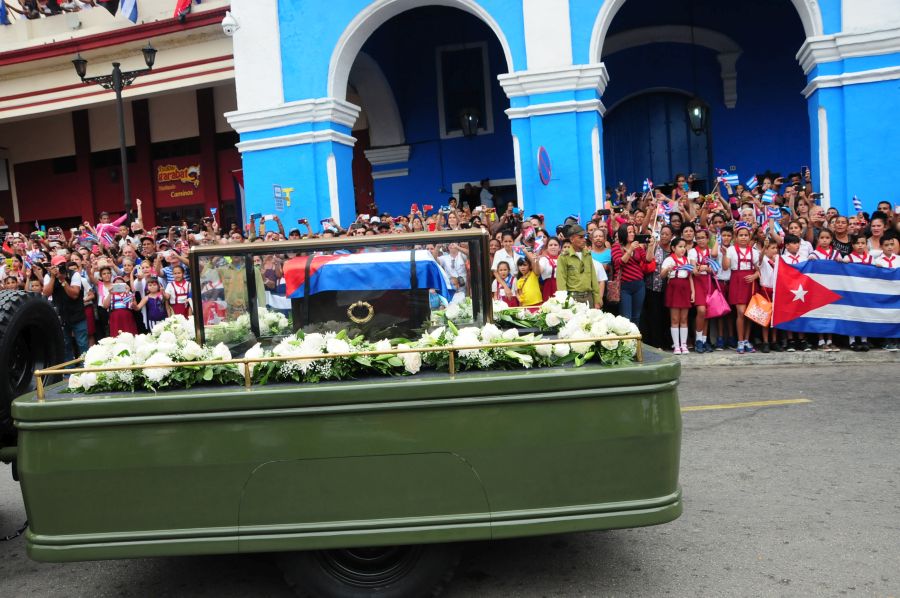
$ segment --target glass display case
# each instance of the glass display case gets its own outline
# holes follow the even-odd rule
[[[424,331],[447,322],[448,318],[459,325],[482,325],[492,320],[490,290],[487,234],[480,231],[450,231],[446,232],[216,245],[191,248],[192,288],[201,290],[192,296],[198,337],[206,343],[224,342],[232,348],[275,339],[299,330],[307,332],[347,331],[352,335],[363,334],[367,339],[396,338],[417,338]]]

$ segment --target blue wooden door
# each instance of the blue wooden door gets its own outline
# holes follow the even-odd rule
[[[604,118],[604,165],[606,186],[614,188],[620,181],[625,182],[630,191],[640,192],[643,180],[648,177],[658,186],[673,182],[676,173],[697,173],[702,180],[710,176],[710,151],[708,133],[696,135],[691,131],[687,116],[686,105],[690,98],[682,94],[667,92],[653,92],[636,96],[623,102],[607,113]]]

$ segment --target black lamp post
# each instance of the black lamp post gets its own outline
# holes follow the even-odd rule
[[[124,115],[124,108],[122,94],[123,89],[131,85],[136,78],[151,71],[155,62],[157,50],[148,44],[142,51],[147,68],[130,71],[122,71],[118,62],[112,63],[113,70],[110,75],[95,77],[86,77],[88,61],[78,54],[72,62],[77,74],[83,83],[98,84],[105,89],[115,90],[119,130],[120,152],[123,186],[125,212],[130,216],[131,208],[131,201],[130,184],[127,161],[127,152]]]
[[[464,137],[472,137],[477,135],[480,123],[480,115],[478,110],[474,108],[465,108],[459,112],[459,120],[461,129]]]
[[[686,105],[690,126],[694,134],[699,135],[706,130],[708,119],[709,108],[700,98],[695,96]]]

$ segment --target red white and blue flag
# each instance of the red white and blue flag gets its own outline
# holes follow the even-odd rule
[[[777,195],[776,191],[770,189],[765,192],[762,197],[762,201],[765,205],[765,203],[773,203]]]
[[[652,180],[649,178],[645,178],[643,182],[643,192],[646,193],[654,188]]]
[[[757,187],[759,183],[758,182],[758,178],[755,174],[753,177],[748,180],[745,184],[746,190],[751,191]]]
[[[315,256],[309,266],[309,295],[322,292],[337,291],[402,290],[412,288],[412,262],[411,250]],[[430,252],[426,250],[415,250],[416,289],[433,289],[449,300],[452,296],[449,280]],[[304,298],[306,290],[308,255],[289,259],[284,266],[287,298]]]
[[[737,186],[740,182],[740,178],[738,174],[729,174],[728,170],[722,169],[717,169],[718,179],[719,182],[730,186]]]
[[[855,210],[859,213],[863,212],[863,205],[861,200],[856,196],[852,197],[852,202]]]
[[[798,264],[792,264],[779,260],[776,266],[776,280],[773,299],[773,327],[796,332],[834,334],[888,338],[900,338],[900,269],[879,268],[871,265],[849,264],[828,260],[812,260]]]

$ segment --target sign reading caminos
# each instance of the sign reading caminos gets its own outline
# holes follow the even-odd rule
[[[204,199],[200,179],[201,173],[199,155],[159,160],[154,162],[154,169],[156,202],[156,206],[165,207],[203,203]]]

